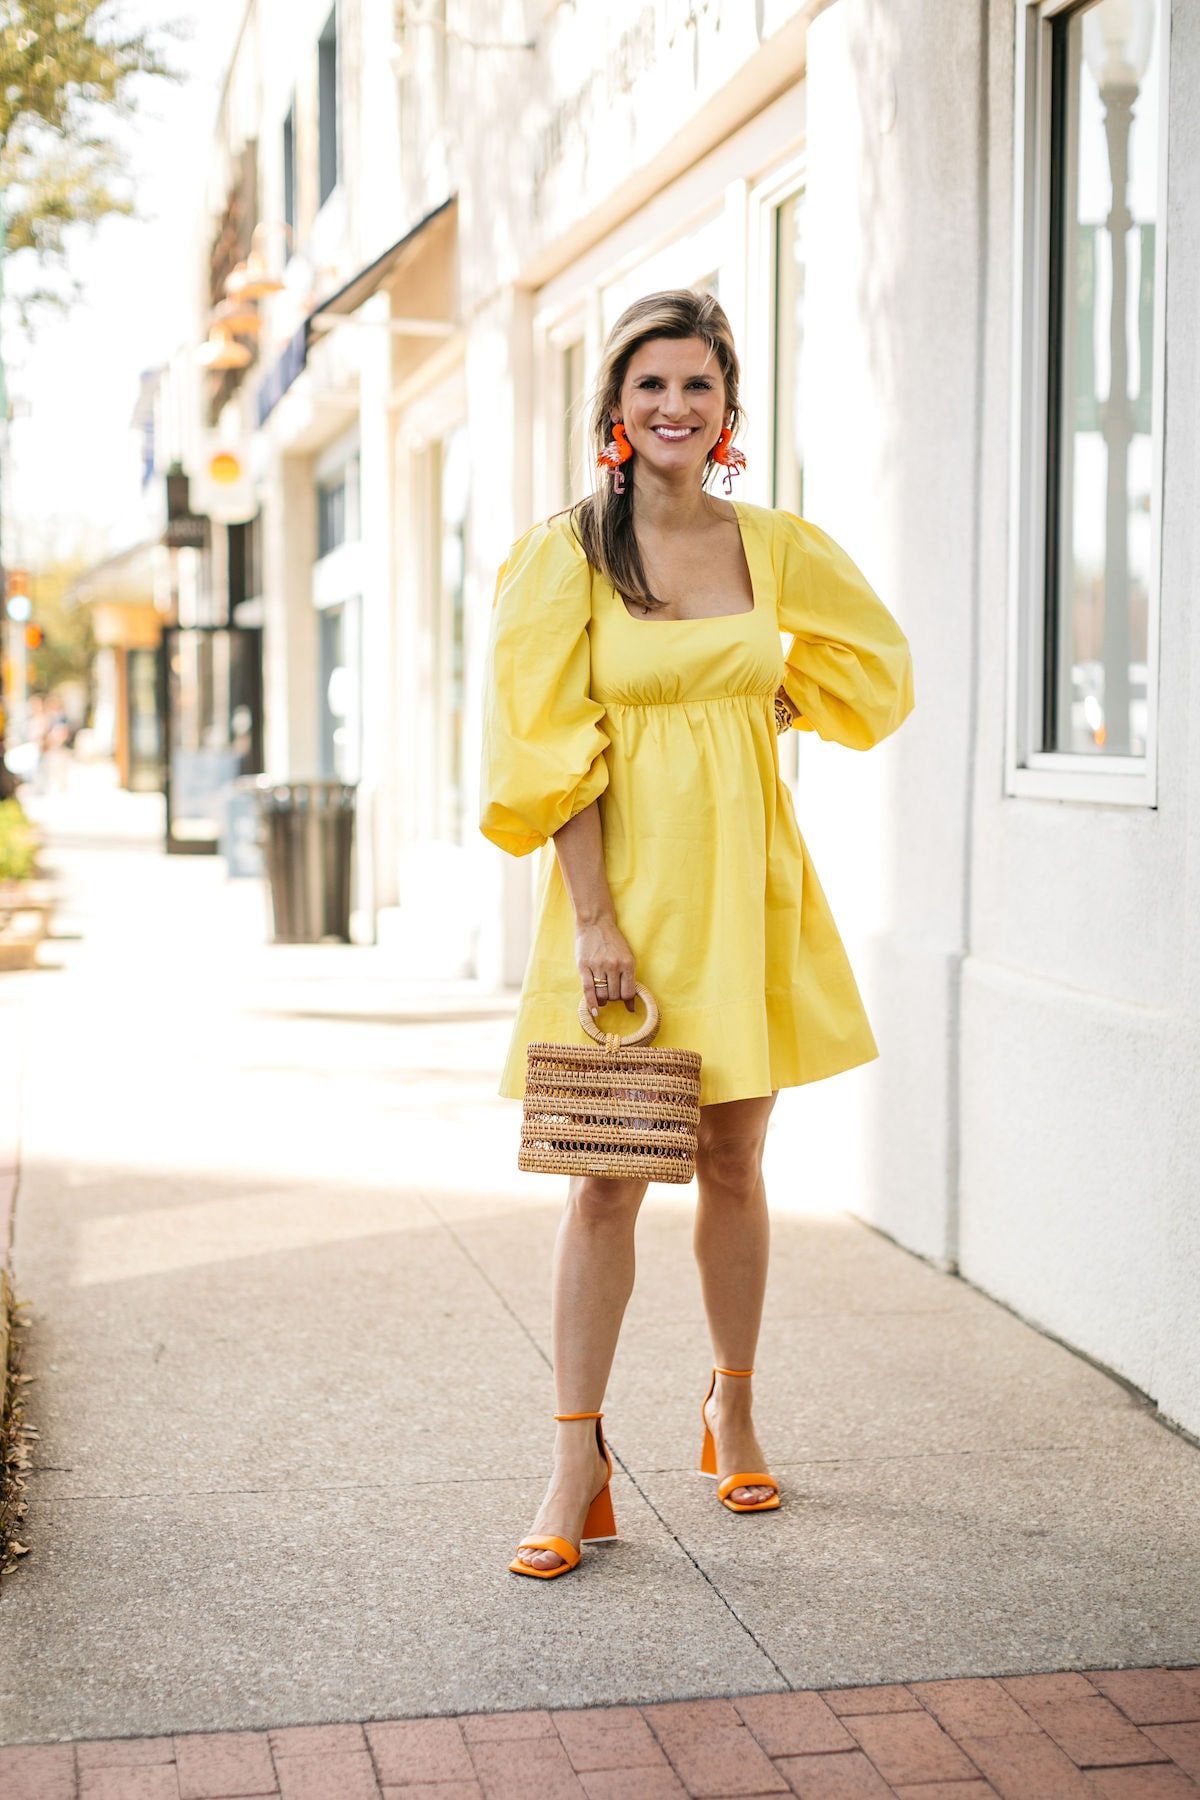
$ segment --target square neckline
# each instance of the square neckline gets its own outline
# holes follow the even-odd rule
[[[630,610],[623,596],[609,583],[610,588],[623,614],[635,626],[654,625],[658,627],[673,625],[714,624],[734,619],[753,619],[760,610],[758,586],[756,582],[754,565],[747,540],[741,502],[730,499],[733,508],[744,562],[750,582],[752,607],[740,611],[654,621],[652,616],[636,617]]]

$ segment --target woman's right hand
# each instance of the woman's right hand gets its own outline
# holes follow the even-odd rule
[[[576,923],[576,960],[588,1009],[594,1018],[601,1005],[622,1000],[631,1013],[635,1008],[635,966],[633,954],[612,917],[605,917],[585,923]]]

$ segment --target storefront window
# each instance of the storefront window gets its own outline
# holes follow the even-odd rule
[[[127,673],[127,696],[128,787],[135,791],[156,791],[162,788],[163,771],[162,722],[159,697],[159,651],[149,648],[133,648],[128,652]]]
[[[323,608],[319,614],[319,681],[320,773],[323,778],[351,782],[359,780],[360,742],[360,687],[357,645],[358,602],[354,600]]]
[[[774,324],[774,379],[773,504],[802,515],[804,500],[803,407],[802,387],[805,280],[803,229],[804,194],[795,193],[775,208],[774,257],[775,267]]]
[[[356,454],[351,456],[332,474],[317,483],[317,518],[318,558],[325,557],[344,543],[357,541],[360,534],[358,511],[358,480],[359,462]]]
[[[1144,758],[1147,744],[1147,680],[1153,464],[1151,430],[1154,354],[1155,235],[1159,178],[1155,0],[1100,0],[1050,22],[1049,273],[1046,602],[1042,748],[1047,751]]]

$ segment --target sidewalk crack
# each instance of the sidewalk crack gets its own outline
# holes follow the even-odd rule
[[[691,1564],[719,1602],[761,1655],[775,1671],[787,1691],[795,1691],[793,1685],[775,1658],[689,1547],[672,1527],[610,1441],[606,1439],[615,1463],[623,1470],[630,1482],[664,1530]]]
[[[552,1370],[552,1359],[511,1304],[504,1293],[472,1252],[460,1234],[440,1210],[426,1191],[422,1190],[420,1196],[424,1204],[464,1258],[476,1272],[532,1347],[547,1369]]]

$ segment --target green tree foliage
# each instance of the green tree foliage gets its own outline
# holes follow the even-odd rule
[[[91,668],[96,649],[90,607],[78,604],[70,596],[70,589],[83,567],[78,564],[57,564],[35,574],[32,583],[32,621],[42,628],[43,642],[39,648],[28,653],[28,678],[30,693],[49,694],[65,681],[78,680],[89,686]]]
[[[27,881],[36,873],[36,836],[32,826],[15,798],[0,799],[0,882]]]
[[[122,186],[123,154],[104,129],[105,121],[132,115],[138,76],[173,76],[160,48],[146,32],[123,32],[114,0],[0,0],[0,189],[7,228],[8,252],[31,248],[44,257],[61,257],[65,227],[75,223],[94,224],[108,214],[132,212],[132,198]]]

